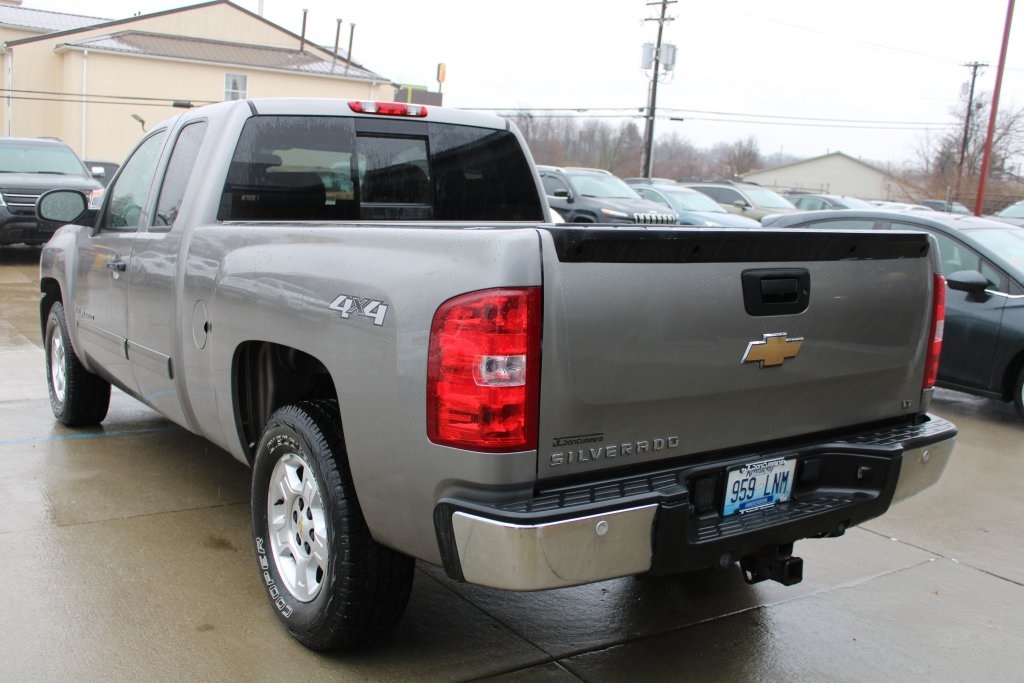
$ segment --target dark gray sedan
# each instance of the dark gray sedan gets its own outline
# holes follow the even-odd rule
[[[939,248],[942,272],[947,281],[945,331],[939,371],[939,386],[1014,403],[1019,414],[1024,418],[1024,230],[995,220],[937,212],[821,211],[773,216],[764,220],[765,227],[780,228],[895,230],[923,230],[934,236]]]

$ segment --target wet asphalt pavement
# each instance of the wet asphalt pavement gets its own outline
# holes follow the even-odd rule
[[[841,538],[799,542],[795,552],[804,558],[804,582],[789,588],[771,582],[747,587],[737,570],[657,579],[624,579],[534,594],[516,594],[456,584],[438,569],[419,563],[410,606],[395,633],[367,652],[327,656],[304,650],[277,624],[260,585],[251,544],[247,467],[116,390],[108,417],[100,429],[70,430],[53,421],[47,397],[38,316],[38,249],[0,247],[0,575],[0,681],[166,680],[249,681],[277,680],[727,681],[1022,681],[1024,677],[1024,426],[1009,405],[946,391],[938,392],[933,412],[958,424],[961,437],[941,483]]]

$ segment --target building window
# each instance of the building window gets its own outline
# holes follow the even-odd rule
[[[239,74],[230,74],[225,74],[225,88],[224,101],[247,99],[247,76]]]

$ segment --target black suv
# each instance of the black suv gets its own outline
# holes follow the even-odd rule
[[[666,212],[661,205],[644,199],[623,181],[607,171],[589,168],[537,166],[549,205],[569,223],[604,223],[675,224],[678,218],[674,213]]]
[[[35,209],[38,196],[52,189],[76,189],[91,196],[91,204],[95,206],[102,191],[102,185],[91,177],[89,172],[73,150],[59,140],[47,138],[0,138],[0,245],[23,243],[32,245],[45,243],[57,228],[56,224],[41,223],[37,220]]]

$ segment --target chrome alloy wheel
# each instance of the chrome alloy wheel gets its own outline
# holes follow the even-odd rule
[[[309,602],[315,599],[322,588],[328,569],[328,532],[320,488],[312,470],[296,452],[288,452],[278,460],[271,475],[267,501],[271,551],[277,570],[289,592],[300,601]]]
[[[66,383],[67,379],[65,362],[66,360],[65,356],[66,352],[61,334],[59,330],[55,330],[51,337],[50,346],[50,377],[51,387],[57,401],[62,404],[66,401]]]

